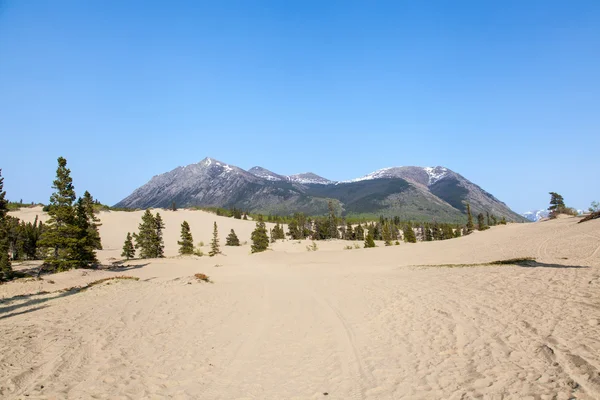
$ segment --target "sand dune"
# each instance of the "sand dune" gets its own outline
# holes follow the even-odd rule
[[[213,220],[219,224],[222,240],[233,227],[242,241],[248,240],[255,223],[224,218],[199,211],[161,211],[167,226],[165,234],[166,259],[134,261],[116,271],[71,271],[46,277],[41,281],[13,282],[0,287],[0,397],[10,399],[32,398],[85,399],[97,398],[264,399],[502,399],[600,399],[600,220],[579,224],[575,218],[497,227],[454,240],[344,251],[345,241],[318,242],[319,251],[306,252],[307,242],[286,241],[274,244],[271,251],[249,256],[249,245],[225,249],[223,257],[176,257],[179,226],[184,219],[190,223],[196,241],[210,242]],[[142,213],[101,213],[104,250],[98,253],[102,260],[118,257],[126,232],[136,230]],[[525,266],[432,267],[436,264],[470,264],[534,256],[537,263]],[[55,292],[62,289],[117,275],[139,276],[139,281],[112,281],[81,291]],[[191,277],[197,272],[207,273],[215,283],[200,283]],[[32,220],[39,211],[23,210],[17,216]]]

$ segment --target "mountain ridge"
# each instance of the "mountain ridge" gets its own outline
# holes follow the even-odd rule
[[[170,171],[155,176],[147,183],[119,202],[115,206],[130,208],[169,207],[174,201],[179,207],[200,206],[235,207],[257,212],[277,214],[290,214],[294,212],[316,215],[326,213],[329,201],[333,201],[341,214],[396,215],[409,219],[434,219],[442,221],[457,221],[465,218],[466,202],[470,203],[474,216],[480,212],[489,212],[512,221],[522,222],[526,219],[511,210],[501,201],[461,175],[443,166],[427,167],[408,166],[383,168],[361,177],[345,181],[332,181],[311,172],[289,175],[282,175],[259,166],[252,167],[248,170],[208,157],[198,163],[176,168]]]

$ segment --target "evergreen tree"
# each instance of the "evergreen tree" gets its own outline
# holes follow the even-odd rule
[[[0,281],[11,279],[13,275],[11,261],[9,257],[9,243],[7,222],[8,204],[5,198],[6,193],[3,189],[3,183],[4,179],[1,175],[1,169],[0,171]]]
[[[373,237],[370,231],[369,231],[366,236],[364,242],[364,248],[372,248],[376,247],[375,244]]]
[[[102,250],[101,238],[99,232],[98,227],[101,226],[100,221],[96,216],[94,205],[96,202],[88,191],[85,191],[83,198],[83,204],[86,217],[89,222],[89,226],[87,232],[90,241],[96,250]]]
[[[466,205],[468,219],[467,224],[467,230],[469,233],[473,231],[474,229],[473,218],[471,212],[470,204],[468,202]]]
[[[127,260],[131,259],[135,257],[135,249],[132,240],[132,236],[130,232],[128,232],[123,246],[121,256],[125,258]]]
[[[328,238],[337,239],[338,237],[337,222],[337,218],[335,212],[334,206],[332,201],[329,201],[328,204],[329,214],[328,225],[329,231],[327,236]]]
[[[488,228],[485,224],[485,218],[483,214],[484,213],[480,213],[477,218],[478,220],[478,230],[481,231],[488,229]]]
[[[183,221],[181,225],[181,241],[178,241],[178,245],[180,246],[179,253],[182,255],[186,255],[193,254],[194,250],[193,237],[191,232],[190,227],[187,221]]]
[[[90,218],[83,198],[78,198],[75,207],[75,224],[77,228],[77,233],[75,245],[71,257],[76,267],[89,267],[89,266],[97,263],[97,260],[95,250],[99,243],[99,235],[94,235],[93,232],[97,233],[97,229],[93,227],[93,222]]]
[[[486,211],[486,215],[487,225],[488,227],[492,225],[491,224],[490,216],[489,212]]]
[[[173,201],[171,205],[171,210],[173,211],[177,211],[177,206],[175,201]]]
[[[227,236],[226,241],[226,246],[240,246],[240,242],[239,239],[233,229],[231,229],[231,231],[229,235]]]
[[[503,216],[500,221],[499,224],[504,225],[508,224],[507,223],[506,218]]]
[[[252,232],[251,237],[252,242],[251,251],[253,253],[261,252],[267,249],[269,244],[269,240],[266,227],[262,217],[259,217],[258,221],[257,221],[255,230]]]
[[[360,223],[359,223],[355,229],[354,234],[354,239],[360,241],[365,240],[364,231],[364,229]]]
[[[424,234],[425,239],[423,240],[428,241],[433,241],[433,237],[432,232],[428,223],[424,228],[425,230],[425,236]]]
[[[285,239],[285,234],[282,226],[281,226],[278,221],[275,226],[272,230],[271,234],[272,238],[273,241],[281,239]]]
[[[211,249],[209,252],[209,256],[213,257],[214,256],[218,254],[221,254],[219,243],[218,234],[218,229],[216,221],[214,222],[213,233],[213,237],[211,243]]]
[[[412,227],[408,224],[406,226],[405,224],[403,231],[404,241],[408,243],[417,243],[416,236]]]
[[[354,240],[355,238],[352,225],[351,225],[349,221],[346,226],[345,235],[344,239],[349,240]]]
[[[382,229],[382,233],[383,239],[385,243],[385,246],[390,246],[392,245],[391,238],[390,226],[389,225],[386,221],[383,225]]]
[[[67,160],[62,157],[58,157],[58,166],[55,179],[52,188],[56,190],[51,196],[48,208],[49,219],[44,232],[40,241],[40,246],[49,250],[44,263],[54,269],[64,270],[78,266],[79,262],[75,253],[77,249],[80,238],[79,229],[77,225],[74,204],[76,196],[70,172],[72,172],[67,167]]]
[[[551,195],[550,206],[548,209],[550,212],[550,217],[553,218],[557,216],[559,214],[565,211],[566,207],[565,203],[564,202],[563,196],[555,192],[550,192],[549,194]]]
[[[154,240],[153,246],[154,258],[164,258],[164,245],[163,234],[162,232],[165,227],[165,225],[159,213],[157,211],[154,221],[155,234],[154,236],[155,242]]]
[[[139,257],[143,259],[156,257],[156,244],[158,239],[156,233],[156,222],[154,217],[148,208],[142,216],[142,221],[138,227],[138,233],[134,233],[133,236],[135,240],[135,248],[140,250]]]
[[[496,226],[498,222],[496,216],[492,214],[491,217],[492,222],[492,226]]]

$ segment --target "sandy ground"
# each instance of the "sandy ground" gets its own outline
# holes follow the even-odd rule
[[[223,249],[226,254],[212,258],[176,257],[180,221],[189,220],[196,241],[210,241],[213,220],[218,222],[222,240],[233,227],[242,241],[248,240],[254,223],[183,210],[164,213],[167,259],[133,261],[115,271],[71,271],[44,277],[41,281],[20,281],[0,286],[0,397],[8,399],[176,398],[185,399],[579,399],[600,399],[600,219],[577,225],[575,217],[530,224],[502,226],[453,240],[366,249],[343,250],[348,241],[318,242],[319,251],[307,252],[305,242],[286,241],[274,244],[272,251],[250,256],[249,245]],[[105,249],[98,254],[104,260],[119,256],[125,234],[136,229],[142,213],[102,213],[102,237]],[[431,267],[427,264],[480,263],[517,257],[536,257],[534,266]],[[118,275],[136,276],[140,281],[112,281],[81,291],[57,291]],[[196,281],[191,275],[201,272],[209,275],[214,284]],[[35,211],[28,210],[18,213],[23,219],[35,218]]]

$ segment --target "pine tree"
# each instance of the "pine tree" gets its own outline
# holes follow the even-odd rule
[[[359,223],[355,229],[354,234],[354,236],[355,240],[361,241],[365,239],[364,232],[364,230],[361,224]]]
[[[83,198],[83,202],[84,208],[87,218],[89,222],[88,233],[90,242],[91,242],[96,250],[102,250],[101,238],[99,232],[98,227],[101,226],[100,221],[96,216],[94,208],[95,201],[89,192],[85,191]]]
[[[327,236],[328,238],[337,239],[338,237],[337,224],[337,218],[335,212],[334,206],[332,201],[329,201],[328,204],[329,213],[328,226],[328,231]]]
[[[281,239],[285,239],[285,234],[282,226],[281,226],[278,221],[275,226],[272,230],[271,235],[273,241]]]
[[[132,237],[131,233],[128,232],[122,249],[123,249],[121,256],[125,258],[127,260],[131,259],[135,257],[135,249],[132,241]]]
[[[355,237],[354,234],[352,225],[351,225],[349,221],[346,226],[345,236],[344,239],[349,240],[354,240]]]
[[[79,239],[79,229],[76,223],[76,218],[75,209],[73,206],[76,196],[70,172],[72,172],[67,167],[67,160],[62,157],[58,157],[58,166],[55,179],[52,187],[56,191],[51,195],[48,210],[49,218],[44,232],[40,241],[40,246],[49,250],[44,263],[54,269],[63,270],[78,266],[79,262],[76,258],[75,252],[76,252]]]
[[[75,224],[77,228],[77,238],[71,257],[76,267],[89,267],[89,266],[97,263],[97,260],[95,250],[99,243],[99,235],[95,235],[97,231],[93,226],[93,222],[90,218],[83,198],[78,198],[75,207],[75,216],[76,214]]]
[[[408,243],[416,243],[417,241],[416,236],[413,229],[410,224],[406,224],[403,229],[403,231],[404,241]]]
[[[468,202],[466,205],[468,219],[467,224],[467,230],[469,233],[473,231],[474,229],[473,218],[471,212],[470,204]]]
[[[382,235],[384,242],[385,246],[392,246],[391,237],[390,227],[388,223],[387,222],[383,224],[382,231]]]
[[[549,194],[551,195],[550,206],[548,209],[550,212],[550,218],[554,218],[559,214],[565,211],[566,207],[565,203],[564,202],[563,196],[555,192],[550,192]]]
[[[180,246],[179,253],[182,255],[186,255],[193,254],[194,252],[193,237],[191,233],[190,227],[187,221],[183,221],[181,225],[181,241],[178,241],[178,245]]]
[[[153,250],[155,258],[164,258],[164,245],[163,234],[162,232],[165,227],[165,225],[159,213],[157,211],[154,221],[155,234],[154,238],[155,240],[153,244]]]
[[[496,226],[498,222],[496,216],[492,214],[491,217],[492,222],[492,226]]]
[[[135,248],[140,250],[139,257],[143,259],[149,258],[153,258],[156,256],[155,247],[155,243],[157,242],[156,231],[156,225],[155,218],[148,208],[142,216],[142,221],[138,227],[138,233],[133,234],[136,243]]]
[[[488,226],[485,225],[485,218],[483,214],[484,213],[480,213],[477,218],[478,220],[478,230],[481,231],[488,229]]]
[[[0,281],[11,279],[13,275],[11,261],[9,257],[9,245],[7,221],[8,203],[5,198],[6,193],[3,189],[3,183],[4,179],[1,175],[1,169],[0,171]]]
[[[221,253],[219,245],[218,232],[217,224],[215,220],[213,230],[213,237],[211,243],[211,249],[209,252],[209,256],[213,257],[214,256]]]
[[[256,226],[255,230],[252,232],[251,237],[252,242],[251,251],[253,253],[261,252],[267,249],[269,244],[269,240],[266,227],[262,217],[259,216]]]
[[[375,244],[373,237],[370,231],[367,233],[367,237],[366,235],[364,243],[364,248],[372,248],[376,247]]]
[[[489,212],[486,211],[486,215],[487,225],[488,227],[492,225],[491,224],[490,216]]]
[[[227,236],[226,241],[226,246],[240,246],[240,242],[239,239],[233,229],[231,229],[230,234]]]
[[[177,206],[175,201],[173,201],[171,205],[171,210],[173,211],[177,211]]]
[[[430,225],[426,225],[424,229],[425,229],[425,241],[433,241],[433,235],[431,230],[429,226]]]

